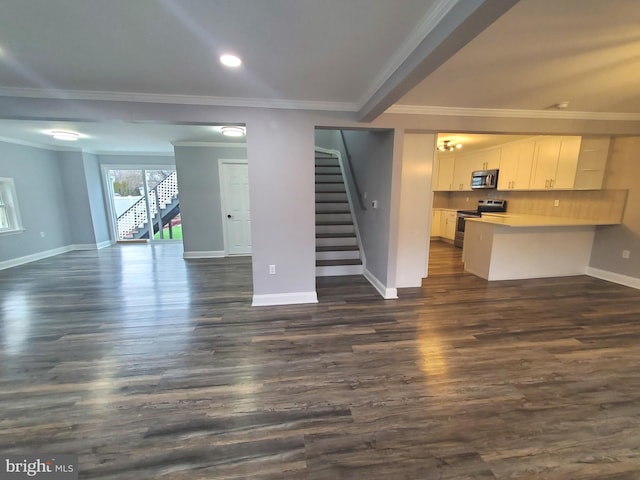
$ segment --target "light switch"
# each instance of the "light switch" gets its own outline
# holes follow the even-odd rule
[[[373,200],[371,203],[371,205],[373,209],[377,209],[378,207],[378,202],[377,200]]]

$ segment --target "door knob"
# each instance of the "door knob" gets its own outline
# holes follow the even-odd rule
[[[232,217],[231,213],[230,215],[229,213],[227,216],[228,219],[231,219]]]

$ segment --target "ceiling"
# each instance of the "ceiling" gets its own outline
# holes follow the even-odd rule
[[[375,99],[376,107],[395,112],[427,113],[447,109],[464,114],[523,110],[534,116],[557,110],[552,106],[568,100],[565,117],[640,119],[640,11],[635,0],[473,0],[268,0],[108,0],[49,0],[42,2],[3,0],[0,21],[0,96],[125,101],[290,108],[359,112]],[[75,145],[96,152],[172,152],[172,141],[226,141],[215,129],[201,125],[164,125],[113,123],[66,123],[1,120],[0,136],[63,149],[59,141],[50,140],[42,132],[53,127],[75,129],[86,135]],[[223,67],[216,60],[221,53],[230,51],[242,57],[244,65],[232,71]],[[470,5],[482,5],[474,12]]]

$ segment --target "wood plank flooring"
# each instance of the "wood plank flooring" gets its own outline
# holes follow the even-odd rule
[[[402,290],[398,301],[384,301],[362,277],[318,278],[319,305],[251,308],[251,264],[248,258],[183,261],[180,245],[125,245],[92,252],[73,252],[0,272],[0,454],[36,452],[79,454],[80,479],[252,479],[256,480],[417,479],[453,479],[638,480],[640,473],[640,291],[584,276],[490,283],[463,272],[458,249],[436,241],[432,244],[430,274],[422,288]]]

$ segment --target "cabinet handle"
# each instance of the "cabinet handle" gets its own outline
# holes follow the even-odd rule
[[[549,184],[550,182],[550,188],[553,188],[554,184],[554,179],[550,179]]]

